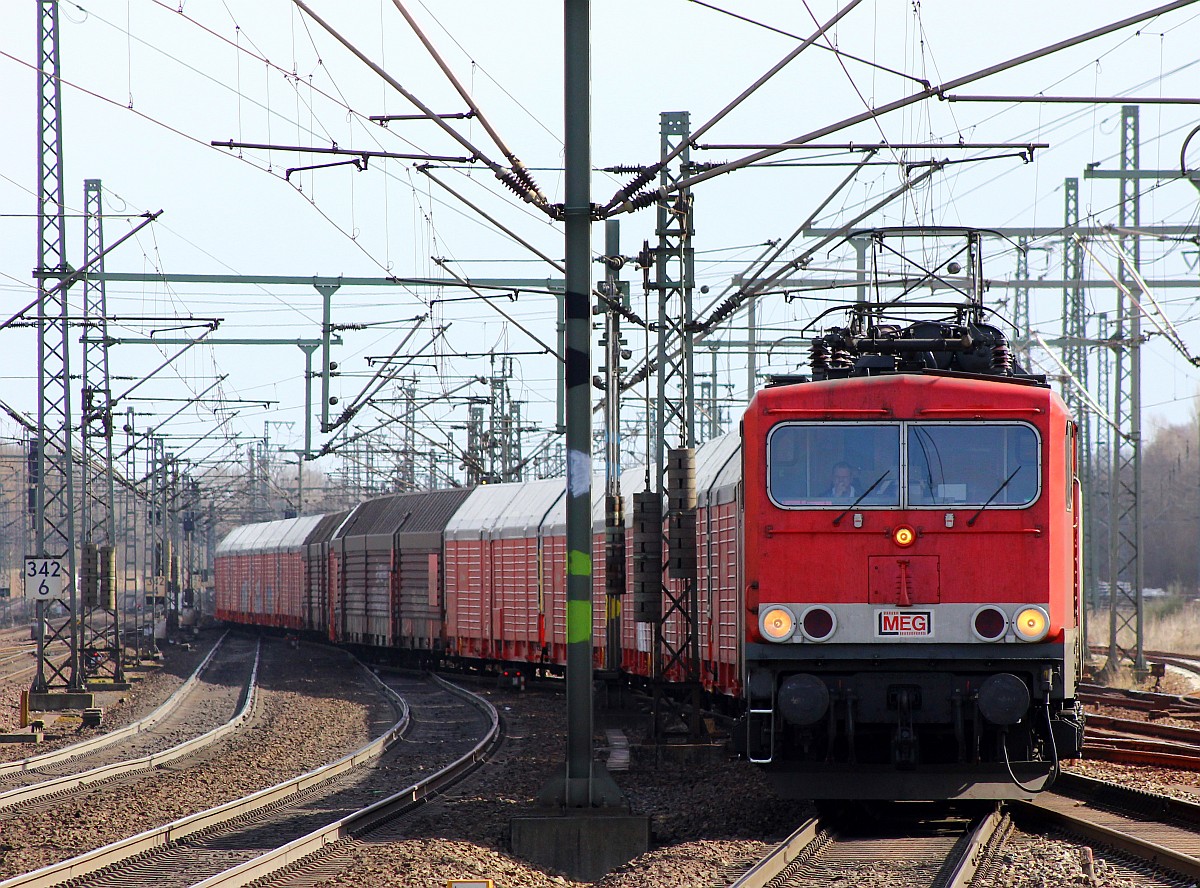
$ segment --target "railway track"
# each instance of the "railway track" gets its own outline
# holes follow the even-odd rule
[[[6,645],[0,649],[0,681],[10,680],[31,672],[36,668],[36,645],[32,642],[26,641],[15,645]],[[66,649],[66,643],[59,641],[55,641],[47,644],[47,650],[55,654]]]
[[[1042,793],[1034,801],[1010,803],[1014,818],[1031,829],[1043,832],[1049,827],[1080,838],[1087,843],[1114,849],[1127,860],[1172,877],[1180,884],[1195,884],[1200,878],[1200,805],[1072,774],[1063,774],[1052,791]]]
[[[1090,715],[1087,722],[1088,732],[1084,747],[1086,758],[1121,763],[1187,770],[1200,771],[1200,729],[1160,724],[1154,722],[1095,715]]]
[[[865,832],[842,825],[829,825],[816,818],[806,821],[789,837],[730,884],[729,888],[802,888],[835,884],[906,886],[925,888],[967,888],[986,848],[1004,819],[998,810],[973,820],[957,818],[876,826]]]
[[[65,795],[93,784],[112,780],[156,767],[199,750],[223,737],[243,723],[252,710],[261,647],[253,640],[242,638],[222,639],[174,695],[147,717],[124,728],[57,751],[0,765],[0,821],[13,815],[12,808],[27,809],[59,803]]]
[[[1084,874],[1088,884],[1106,884],[1089,873],[1094,857],[1117,862],[1124,884],[1193,886],[1200,880],[1200,805],[1072,774],[1063,774],[1053,789],[1028,802],[1008,802],[999,810],[971,824],[951,819],[904,826],[886,834],[877,830],[855,833],[813,818],[728,886],[732,888],[793,888],[835,885],[937,886],[941,888],[966,888],[978,874],[983,884],[1009,884],[996,868],[1001,857],[1020,858],[1019,840],[1012,840],[1009,818],[1029,834],[1072,839],[1084,845]]]
[[[242,885],[291,867],[281,878],[292,879],[341,867],[334,858],[309,855],[331,844],[334,856],[365,832],[377,828],[476,764],[499,738],[499,718],[490,704],[440,681],[393,675],[387,679],[388,689],[404,712],[400,720],[372,743],[330,765],[246,797],[1,883],[0,888],[31,888],[68,882],[73,886],[143,886]]]

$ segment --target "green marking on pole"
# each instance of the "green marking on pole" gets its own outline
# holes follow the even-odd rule
[[[567,574],[575,576],[590,576],[592,572],[592,560],[588,553],[576,550],[571,550],[568,555]]]
[[[592,608],[590,600],[578,601],[573,600],[567,602],[566,624],[567,644],[590,641],[592,635]]]

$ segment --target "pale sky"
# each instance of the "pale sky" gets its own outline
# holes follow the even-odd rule
[[[464,278],[557,278],[559,273],[404,160],[372,159],[364,172],[345,165],[284,176],[285,169],[349,158],[211,147],[211,140],[458,156],[465,151],[426,120],[373,124],[370,115],[416,113],[400,94],[287,1],[105,0],[61,6],[64,171],[70,261],[82,263],[83,179],[103,180],[108,244],[129,231],[141,212],[164,210],[163,217],[106,258],[107,271],[201,274],[445,277],[435,258]],[[1126,2],[905,3],[865,0],[830,32],[837,48],[892,70],[886,71],[814,47],[804,52],[698,141],[704,144],[774,144],[918,91],[916,79],[944,83],[1149,8]],[[715,2],[776,31],[686,0],[593,3],[593,167],[646,164],[657,160],[659,112],[687,110],[698,128],[766,72],[844,3]],[[1080,177],[1081,213],[1099,223],[1116,222],[1117,183],[1083,178],[1085,167],[1118,168],[1120,105],[970,103],[929,100],[816,140],[825,143],[1048,143],[1029,164],[1013,157],[950,166],[863,225],[1057,226],[1063,223],[1063,180]],[[516,388],[532,426],[552,426],[555,364],[537,341],[554,343],[554,299],[534,291],[498,303],[527,333],[462,290],[345,287],[334,296],[334,322],[361,326],[343,331],[333,392],[348,404],[367,383],[368,357],[388,356],[402,341],[426,397],[491,373],[488,352],[515,352]],[[562,201],[562,4],[412,0],[406,7],[507,145],[527,164],[550,201]],[[841,165],[862,155],[808,149],[776,157],[793,164],[739,171],[701,183],[695,190],[696,266],[700,310],[771,240],[789,236],[848,171]],[[952,91],[958,95],[1200,96],[1200,3]],[[12,311],[31,300],[36,251],[36,3],[7,4],[0,21],[4,138],[0,148],[0,289]],[[161,402],[133,401],[142,430],[154,425],[223,374],[229,377],[212,391],[230,401],[262,399],[273,406],[242,404],[225,429],[256,438],[269,420],[274,443],[297,448],[303,428],[303,359],[295,347],[199,346],[137,391]],[[110,284],[111,336],[182,335],[180,318],[222,318],[213,338],[318,338],[321,299],[311,287],[162,284]],[[390,0],[349,5],[312,0],[316,13],[439,114],[467,109]],[[506,191],[482,165],[447,164],[433,174],[550,257],[562,257],[562,228]],[[1002,149],[885,150],[818,217],[819,226],[841,225],[901,182],[900,162],[1004,154]],[[1160,335],[1146,347],[1144,400],[1149,425],[1189,418],[1198,374]],[[1147,104],[1140,114],[1142,169],[1176,169],[1200,106]],[[2,331],[5,402],[35,416],[35,330],[20,326]],[[1198,190],[1187,181],[1142,181],[1142,225],[1195,225]],[[1149,280],[1197,277],[1196,243],[1143,240],[1143,272]],[[764,297],[761,312],[767,336],[795,335],[827,302]],[[122,344],[110,354],[118,394],[177,349]],[[1200,350],[1194,288],[1155,294],[1188,348]],[[162,431],[187,437],[215,427],[227,414],[210,401],[173,419]],[[655,234],[653,209],[621,217],[623,253],[630,255]],[[745,357],[721,353],[717,371],[732,403],[746,397]],[[1055,334],[1062,297],[1058,289],[1033,292],[1033,326]],[[1030,254],[1031,275],[1061,278],[1061,239],[1048,239]],[[1012,247],[995,241],[986,259],[985,276],[1003,280],[1016,271]],[[503,157],[478,121],[450,121],[473,144],[503,164]],[[465,421],[465,406],[429,409],[430,433]],[[596,171],[592,200],[603,204],[628,177]],[[764,372],[794,370],[800,354],[777,348]],[[812,268],[845,268],[846,250],[814,257]],[[730,160],[745,151],[693,151],[698,162]],[[1113,292],[1090,293],[1095,311],[1112,310]],[[641,275],[629,266],[635,307],[642,308]],[[720,337],[744,338],[744,313]],[[642,338],[631,331],[632,364],[645,352]],[[811,242],[800,239],[783,256],[790,259]],[[603,245],[603,225],[594,226],[594,246]],[[1087,278],[1105,276],[1090,260]],[[1200,159],[1200,136],[1188,155]]]

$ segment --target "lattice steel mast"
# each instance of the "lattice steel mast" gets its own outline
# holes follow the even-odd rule
[[[674,673],[698,696],[700,673],[697,568],[695,546],[695,518],[694,449],[696,445],[693,351],[693,237],[692,196],[690,189],[673,191],[675,184],[691,172],[689,112],[663,112],[660,116],[660,156],[664,162],[659,185],[673,193],[657,203],[657,246],[652,252],[652,260],[653,280],[648,287],[658,294],[657,387],[653,483],[655,495],[666,498],[667,562],[662,582],[663,609],[655,631],[661,658],[655,671],[656,679]],[[699,733],[698,705],[693,706],[692,734]],[[665,162],[675,154],[674,163]]]
[[[79,632],[76,586],[72,424],[69,387],[68,285],[71,270],[66,257],[65,216],[62,160],[61,97],[57,0],[39,0],[38,49],[38,95],[39,119],[38,170],[38,373],[39,401],[35,491],[34,538],[35,556],[59,558],[66,571],[64,590],[69,606],[69,618],[61,629],[52,629],[51,639],[61,637],[71,645],[68,660],[58,664],[49,662],[45,655],[46,601],[37,602],[38,664],[31,690],[41,693],[52,689],[83,690],[78,640]]]
[[[1119,431],[1113,446],[1109,540],[1110,620],[1109,669],[1115,669],[1122,658],[1131,660],[1137,673],[1146,671],[1143,637],[1143,568],[1140,556],[1142,529],[1140,509],[1141,469],[1141,309],[1118,288],[1114,338],[1115,360],[1113,417]],[[1140,263],[1140,242],[1136,230],[1140,224],[1139,131],[1138,106],[1122,106],[1121,125],[1121,167],[1118,241],[1123,255],[1119,258],[1118,277],[1131,290],[1137,286],[1133,276]]]
[[[92,279],[90,270],[103,271],[102,187],[99,179],[84,180],[85,212],[84,253],[85,264],[83,312],[83,369],[80,432],[82,462],[80,507],[82,523],[80,593],[82,598],[80,646],[91,662],[84,663],[88,675],[104,675],[116,682],[123,681],[123,653],[116,596],[115,529],[115,495],[113,469],[113,417],[108,355],[106,287],[104,281]]]
[[[1062,362],[1072,379],[1064,381],[1061,395],[1077,422],[1077,446],[1080,479],[1083,486],[1083,514],[1079,517],[1084,539],[1084,644],[1087,643],[1087,603],[1097,599],[1099,574],[1099,547],[1092,542],[1099,542],[1096,467],[1100,458],[1092,456],[1095,438],[1093,430],[1101,421],[1088,404],[1089,378],[1088,307],[1082,282],[1084,277],[1083,248],[1073,234],[1079,229],[1079,179],[1072,177],[1064,180],[1064,231],[1062,265],[1063,290],[1062,299]]]

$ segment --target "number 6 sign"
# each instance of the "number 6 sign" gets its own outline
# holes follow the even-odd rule
[[[26,597],[36,600],[47,600],[61,598],[66,574],[62,559],[58,558],[26,557],[24,561],[24,569],[23,573]]]

